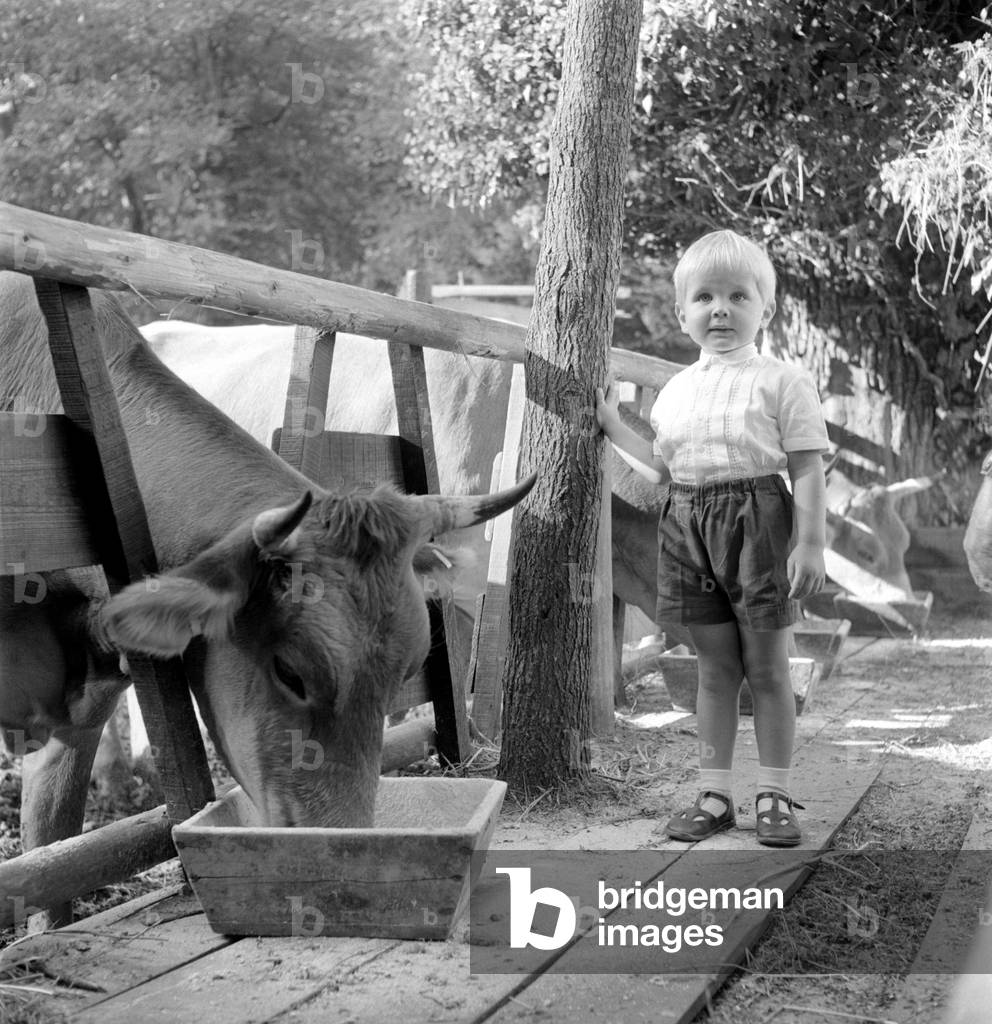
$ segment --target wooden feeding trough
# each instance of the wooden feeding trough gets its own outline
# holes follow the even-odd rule
[[[832,672],[852,625],[850,619],[806,619],[796,624],[793,628],[797,656],[814,659],[820,665],[819,681],[825,681]]]
[[[256,809],[239,786],[172,830],[173,838],[189,880],[213,930],[230,935],[356,936],[410,939],[446,939],[465,910],[482,859],[472,855],[487,851],[506,789],[505,783],[489,779],[407,778],[380,778],[373,828],[276,828],[260,826]]]
[[[695,713],[698,677],[696,656],[684,645],[679,645],[658,657],[662,676],[674,708]],[[811,657],[790,658],[790,672],[797,713],[801,713],[811,698],[814,685],[819,675],[817,664]],[[740,713],[748,715],[754,713],[750,692],[745,679],[740,698]]]
[[[839,587],[830,587],[803,601],[803,608],[812,615],[847,619],[851,622],[850,635],[890,638],[915,637],[924,631],[932,609],[933,595],[932,591],[914,591],[910,598],[901,590],[883,597],[856,595]]]
[[[847,618],[852,622],[852,635],[884,637],[916,637],[924,631],[932,609],[933,593],[929,591],[914,591],[912,598],[908,597],[886,601],[867,600],[842,591],[834,597],[834,609],[837,616]]]

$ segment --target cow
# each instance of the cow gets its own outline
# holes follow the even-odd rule
[[[269,325],[212,327],[164,319],[140,328],[153,349],[175,372],[263,442],[270,442],[275,429],[283,423],[293,341],[293,328]],[[425,349],[425,360],[441,488],[451,493],[463,493],[488,487],[490,469],[502,443],[511,369],[506,362]],[[828,546],[841,557],[889,584],[912,593],[904,559],[910,536],[895,507],[898,500],[931,485],[929,477],[864,488],[846,484],[841,473],[834,471],[830,483],[834,507],[828,511]],[[661,489],[643,479],[621,459],[614,457],[612,506],[613,594],[654,620],[656,599],[657,519],[661,506]],[[397,431],[386,343],[338,333],[332,363],[326,429],[386,433]],[[455,591],[456,602],[466,614],[473,614],[477,595],[485,590],[489,548],[481,527],[465,537],[475,554],[475,568],[462,575]],[[624,421],[646,437],[652,436],[650,425],[626,409]],[[678,628],[666,622],[666,631],[678,637]]]
[[[0,719],[5,735],[25,742],[22,836],[27,849],[79,833],[90,767],[103,725],[128,681],[120,669],[120,651],[163,657],[184,653],[191,687],[216,749],[257,808],[262,822],[272,826],[366,826],[372,823],[385,712],[398,685],[420,667],[429,647],[428,615],[413,563],[434,535],[472,526],[514,506],[532,487],[533,477],[503,492],[479,497],[409,496],[385,486],[368,493],[331,493],[310,482],[179,379],[157,358],[114,298],[95,290],[90,297],[161,571],[153,583],[137,581],[110,596],[102,571],[91,567],[46,574],[46,600],[36,603],[17,602],[14,577],[0,577]],[[29,277],[0,273],[0,409],[57,414],[61,407],[47,345],[47,332]],[[324,754],[301,768],[300,744]]]
[[[976,584],[985,591],[992,593],[992,450],[983,459],[980,472],[982,480],[971,511],[965,533],[963,544],[970,572]]]

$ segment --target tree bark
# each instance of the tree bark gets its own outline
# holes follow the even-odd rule
[[[572,0],[567,14],[561,87],[552,133],[549,190],[542,250],[536,273],[535,300],[526,341],[526,407],[520,456],[520,476],[538,471],[536,488],[515,513],[510,572],[509,641],[503,679],[503,735],[499,775],[519,792],[558,787],[587,773],[594,601],[605,591],[608,603],[613,581],[598,578],[594,570],[601,500],[604,441],[595,420],[594,389],[604,384],[619,273],[624,180],[627,161],[642,0]]]

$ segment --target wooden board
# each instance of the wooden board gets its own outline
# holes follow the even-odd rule
[[[57,993],[47,1005],[67,1013],[101,1005],[115,995],[226,946],[231,941],[208,930],[193,893],[181,885],[159,893],[150,894],[54,932],[28,937],[0,953],[0,970],[8,971],[20,964],[29,975],[43,974],[43,979],[28,983]],[[200,921],[199,927],[189,927],[190,920]],[[12,992],[3,997],[13,999]]]
[[[369,490],[382,483],[391,483],[400,489],[404,489],[403,465],[400,439],[394,435],[377,435],[333,431],[323,434],[319,482],[330,491],[347,490],[355,488]]]
[[[98,454],[104,486],[109,497],[120,555],[110,551],[103,556],[111,591],[130,580],[138,580],[157,570],[157,560],[120,415],[87,292],[84,288],[36,278],[35,285],[39,305],[47,323],[51,355],[65,413],[76,426],[92,435]],[[134,655],[129,658],[130,673],[140,704],[170,817],[177,821],[185,818],[214,797],[206,755],[180,659],[154,660]]]
[[[611,738],[615,733],[614,660],[614,616],[612,562],[612,469],[611,454],[607,447],[602,462],[602,485],[599,524],[597,532],[592,594],[592,626],[590,668],[590,726],[592,735],[601,739]]]
[[[515,999],[489,1018],[495,1024],[533,1020],[533,1009],[540,1007],[542,1021],[572,1024],[577,1020],[620,1020],[687,1024],[707,1005],[735,967],[759,939],[768,919],[759,929],[746,922],[728,929],[725,947],[727,967],[723,970],[689,975],[630,974],[626,975],[569,973],[570,968],[581,970],[581,955],[576,944],[555,965],[554,972],[541,974]],[[802,794],[808,810],[803,815],[804,842],[800,850],[814,854],[828,848],[835,833],[853,812],[879,771],[877,766],[852,767],[835,747],[819,742],[808,742],[797,752],[793,790]],[[744,820],[738,817],[738,829],[695,845],[661,873],[667,883],[679,885],[756,884],[774,858],[774,850],[763,857]],[[709,870],[710,881],[701,882],[698,852],[727,852],[726,867],[713,871],[721,861],[714,859]],[[800,867],[772,883],[794,894],[809,873]],[[686,846],[665,840],[659,850],[659,857]],[[741,851],[758,852],[756,858],[740,860]],[[821,780],[831,778],[830,790],[825,790]],[[735,881],[723,881],[733,869]],[[806,795],[810,792],[818,795],[815,801]]]
[[[72,1019],[79,1024],[131,1024],[160,1021],[170,1024],[201,1024],[205,1021],[227,1024],[268,1021],[312,998],[318,991],[348,984],[349,977],[359,964],[387,953],[397,944],[388,940],[350,939],[336,940],[333,946],[321,939],[294,939],[291,946],[277,940],[248,939],[225,946],[205,959],[191,959],[187,963],[110,998],[93,1003]]]
[[[851,630],[852,635],[867,635],[881,637],[913,637],[923,632],[928,621],[933,603],[933,593],[916,591],[912,600],[905,598],[889,601],[871,601],[843,593],[836,595],[833,601],[836,617],[849,619],[852,623]]]
[[[336,332],[302,326],[296,328],[283,424],[276,450],[283,459],[314,482],[322,483],[321,474],[322,441],[326,416],[328,391]]]
[[[405,490],[414,494],[440,494],[441,490],[423,348],[391,340],[387,348],[392,375]],[[471,746],[465,700],[465,682],[468,666],[461,651],[447,639],[457,635],[456,612],[451,593],[428,602],[431,642],[424,669],[434,707],[438,755],[449,764],[460,764],[470,756]],[[431,297],[430,281],[425,273],[412,269],[407,274],[400,292],[403,297],[429,305]],[[443,544],[445,537],[436,538]]]
[[[477,659],[473,679],[473,723],[483,736],[496,740],[499,733],[502,695],[502,676],[507,646],[508,574],[511,555],[513,511],[509,510],[494,519],[488,578],[482,612],[476,623],[476,643]],[[497,490],[506,488],[516,482],[519,447],[526,401],[524,368],[519,364],[514,366],[506,419],[502,456]]]
[[[986,790],[979,799],[972,822],[950,875],[945,882],[942,895],[916,958],[895,1001],[885,1011],[893,1021],[917,1023],[932,1020],[936,1002],[957,997],[959,1017],[947,1016],[948,1021],[977,1022],[985,1019],[992,995],[992,973],[977,973],[992,971],[987,913],[992,909],[988,902],[992,879],[988,874],[992,844],[992,795]]]
[[[92,439],[62,415],[43,416],[0,412],[0,573],[12,575],[99,564],[101,560],[101,540],[94,524],[95,509],[87,512],[87,495],[92,508],[93,488],[86,483],[99,475],[99,464]],[[101,497],[105,515],[106,494]]]

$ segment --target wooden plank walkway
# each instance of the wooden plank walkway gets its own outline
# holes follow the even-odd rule
[[[329,1021],[373,1022],[506,1022],[531,1020],[536,1011],[543,1021],[691,1021],[717,990],[763,928],[750,925],[726,944],[727,961],[718,972],[694,974],[562,974],[581,956],[580,941],[552,954],[532,975],[471,974],[466,922],[454,939],[444,942],[324,938],[229,938],[213,934],[190,894],[174,889],[146,896],[58,931],[21,940],[0,954],[0,972],[20,963],[27,984],[37,990],[35,1008],[82,1022],[189,1022],[306,1024]],[[657,850],[659,872],[669,884],[756,885],[775,855],[755,844],[753,813],[738,815],[738,828],[692,848],[666,839],[661,831],[669,806],[613,822],[597,822],[553,843],[556,850]],[[803,850],[811,865],[854,809],[879,770],[869,757],[862,763],[837,741],[840,721],[850,716],[859,697],[857,690],[848,705],[828,716],[807,713],[800,720],[794,791],[805,804]],[[738,739],[739,796],[752,790],[757,764],[753,730],[745,724]],[[537,849],[535,830],[519,827],[506,813],[493,841],[494,850]],[[802,883],[810,868],[800,866],[772,883],[792,894]],[[666,797],[673,808],[691,800],[693,783]],[[485,913],[482,892],[472,911]]]
[[[899,996],[885,1014],[896,1024],[931,1024],[936,999],[946,1000],[951,989],[965,971],[971,946],[978,938],[990,885],[989,866],[992,847],[992,794],[987,789],[981,797],[951,874],[944,884],[941,899]],[[987,994],[992,994],[992,988],[986,980],[984,988]]]

